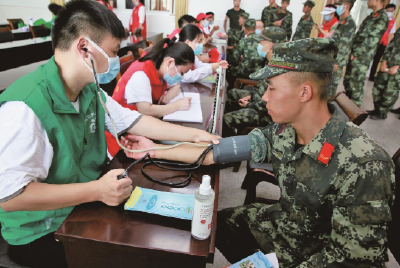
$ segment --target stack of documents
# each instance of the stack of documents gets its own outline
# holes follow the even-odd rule
[[[203,119],[200,100],[200,94],[198,93],[194,93],[184,92],[184,97],[192,97],[190,109],[186,111],[177,111],[167,115],[163,117],[164,122],[165,121],[174,122],[187,122],[202,123]],[[170,101],[171,104],[179,99],[183,98],[181,91],[177,96]]]

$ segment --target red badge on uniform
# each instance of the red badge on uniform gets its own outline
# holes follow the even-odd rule
[[[376,13],[374,16],[375,19],[379,14],[380,13]]]
[[[322,148],[318,157],[318,159],[321,163],[328,164],[332,154],[334,150],[334,146],[326,142],[324,142],[324,144]]]
[[[342,25],[344,25],[346,21],[344,20],[342,23]]]

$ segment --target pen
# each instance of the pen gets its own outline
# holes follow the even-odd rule
[[[183,96],[184,98],[184,92],[181,86],[180,88]]]

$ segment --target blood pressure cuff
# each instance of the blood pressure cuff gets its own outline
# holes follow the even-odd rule
[[[243,136],[236,136],[225,138],[219,140],[219,144],[213,144],[213,159],[216,164],[233,162],[237,162],[247,160],[251,160],[251,148],[250,137],[247,135]]]

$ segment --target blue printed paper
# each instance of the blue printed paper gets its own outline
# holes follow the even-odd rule
[[[252,255],[236,263],[231,266],[228,267],[230,268],[272,268],[274,267],[267,258],[264,254],[259,251],[260,252],[255,253]]]
[[[182,219],[191,220],[193,216],[194,199],[195,199],[193,194],[184,194],[165,192],[158,191],[139,187],[136,187],[128,201],[125,204],[124,210],[138,211],[161,215],[164,216],[173,217]]]

